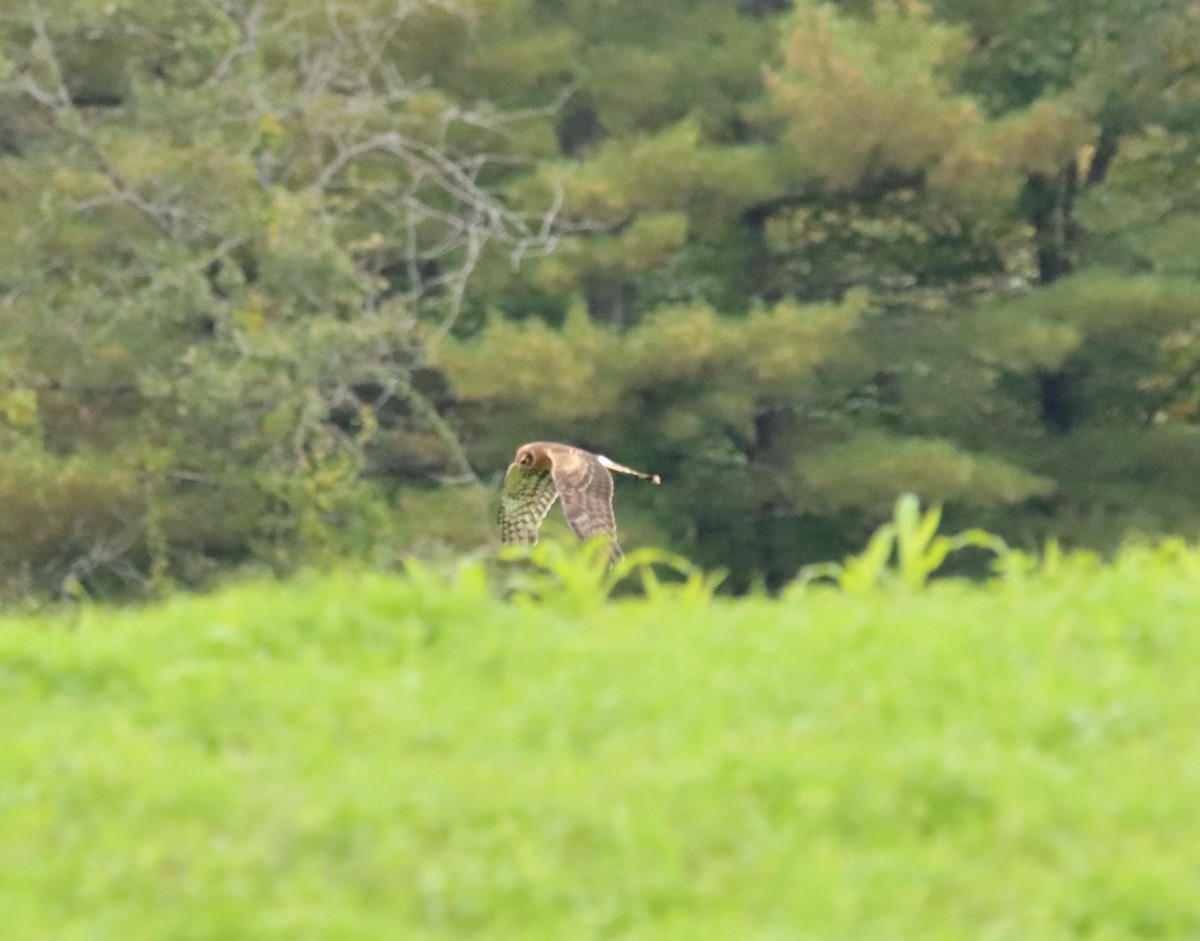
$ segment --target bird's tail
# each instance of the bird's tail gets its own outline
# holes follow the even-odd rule
[[[642,479],[647,480],[656,485],[661,484],[661,479],[659,475],[642,472],[617,463],[602,455],[597,455],[599,462],[609,471],[627,474]]]

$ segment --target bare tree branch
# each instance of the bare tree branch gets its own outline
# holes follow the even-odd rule
[[[230,0],[225,0],[220,5],[223,12],[231,19],[237,23],[241,35],[238,43],[231,47],[205,80],[206,84],[212,85],[226,78],[232,71],[234,64],[238,59],[251,57],[257,47],[259,26],[265,13],[261,6],[253,6],[240,15],[234,9]]]
[[[54,81],[54,88],[46,90],[27,74],[17,75],[18,86],[40,104],[56,112],[65,131],[88,151],[97,169],[110,185],[116,201],[132,207],[143,215],[164,234],[172,238],[179,237],[192,219],[187,211],[178,206],[150,202],[126,181],[108,158],[73,101],[40,5],[33,1],[33,25],[40,57],[50,71]],[[85,209],[103,204],[104,200],[94,199],[81,201],[78,207]]]

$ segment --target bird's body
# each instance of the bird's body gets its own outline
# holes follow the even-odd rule
[[[537,542],[539,527],[556,499],[561,499],[567,523],[579,538],[585,540],[600,534],[607,534],[611,541],[613,561],[621,558],[622,552],[617,541],[615,519],[612,506],[613,484],[611,472],[625,473],[660,484],[659,476],[637,471],[616,463],[605,457],[570,445],[552,442],[532,442],[519,447],[506,472],[499,513],[501,543],[533,545]]]

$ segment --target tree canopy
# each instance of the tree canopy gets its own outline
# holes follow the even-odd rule
[[[1019,543],[1056,538],[1105,549],[1134,533],[1194,532],[1200,519],[1193,483],[1200,445],[1200,7],[1168,0],[854,2],[570,0],[226,0],[205,6],[173,0],[16,0],[0,17],[0,410],[0,552],[4,593],[143,592],[165,584],[197,585],[234,566],[288,567],[332,558],[470,551],[490,544],[494,484],[517,443],[558,437],[662,474],[665,487],[620,494],[627,543],[658,543],[733,573],[732,586],[786,580],[800,565],[846,551],[908,490]]]

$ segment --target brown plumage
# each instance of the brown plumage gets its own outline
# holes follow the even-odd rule
[[[557,497],[561,499],[565,517],[572,531],[583,541],[598,534],[607,534],[611,541],[613,561],[619,560],[623,554],[617,541],[615,519],[612,506],[613,484],[611,472],[625,473],[660,484],[658,475],[647,474],[616,463],[607,458],[570,445],[551,442],[533,442],[520,446],[506,472],[499,513],[500,536],[503,543],[532,545],[537,542],[539,527]]]

